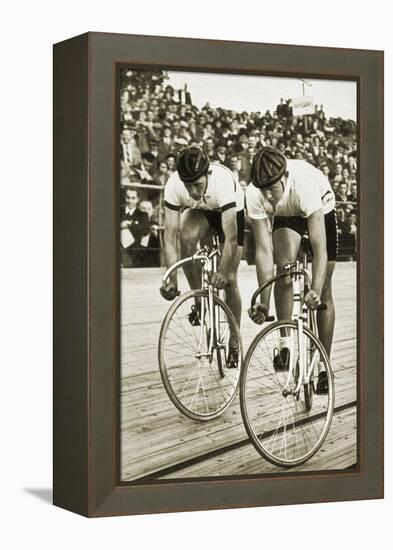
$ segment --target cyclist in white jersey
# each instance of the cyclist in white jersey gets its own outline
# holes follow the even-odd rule
[[[218,288],[224,288],[227,302],[239,326],[241,315],[241,300],[237,278],[237,273],[242,251],[244,235],[244,194],[230,170],[221,164],[210,162],[206,153],[198,147],[189,147],[181,152],[177,160],[177,171],[171,175],[166,184],[164,194],[165,207],[164,252],[166,263],[168,267],[178,261],[177,241],[180,236],[181,256],[185,258],[194,254],[199,243],[209,237],[213,232],[217,233],[223,246],[218,271],[212,276],[212,283]],[[184,265],[184,271],[191,289],[200,289],[201,279],[200,267],[197,263]],[[177,294],[177,275],[175,271],[168,282],[160,288],[160,292],[165,299],[172,300]],[[227,365],[236,368],[238,363],[238,351],[235,345],[229,354]],[[188,318],[193,325],[198,323],[199,313],[196,305]]]
[[[256,154],[253,160],[251,175],[252,183],[247,187],[246,194],[247,211],[251,221],[256,243],[256,263],[258,284],[261,285],[273,276],[274,260],[278,271],[287,263],[296,262],[303,234],[308,233],[313,256],[312,263],[312,279],[311,288],[304,299],[310,308],[314,308],[321,302],[327,305],[327,310],[318,310],[317,317],[319,336],[329,356],[331,351],[335,320],[335,311],[332,293],[332,276],[334,271],[337,253],[337,230],[334,193],[326,176],[312,165],[302,160],[288,160],[278,151],[271,147],[265,147]],[[288,277],[277,281],[275,288],[275,301],[278,320],[289,320],[292,313],[292,286]],[[251,318],[258,323],[263,323],[268,315],[270,288],[261,297],[261,303],[255,305],[249,312]],[[280,342],[280,352],[275,359],[277,370],[284,365],[289,363],[289,352],[287,339],[284,335]],[[327,389],[326,373],[322,372],[319,377],[317,388],[320,393],[325,393]],[[272,240],[269,229],[268,218],[273,220],[272,233]]]

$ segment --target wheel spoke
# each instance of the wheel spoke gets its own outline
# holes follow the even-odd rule
[[[165,319],[161,332],[159,361],[163,382],[169,396],[178,409],[192,419],[206,419],[213,418],[225,411],[235,397],[240,375],[240,368],[229,371],[226,367],[222,349],[227,351],[231,335],[235,335],[241,349],[239,331],[232,315],[226,306],[216,296],[213,311],[214,317],[210,318],[208,298],[202,291],[195,291],[182,296],[175,303]],[[188,314],[197,300],[203,304],[203,316],[198,309],[199,326],[194,327],[189,321]],[[219,323],[214,319],[217,314]]]
[[[313,398],[313,406],[307,410],[303,383],[300,389],[300,394],[296,396],[292,394],[297,384],[298,376],[295,369],[302,363],[299,353],[299,340],[297,336],[297,324],[280,322],[265,328],[254,340],[248,353],[248,364],[244,366],[245,370],[242,392],[242,408],[243,418],[254,445],[261,454],[276,464],[287,466],[304,462],[317,451],[325,439],[332,415],[331,395],[312,395],[310,386],[308,386],[308,399]],[[318,357],[324,361],[326,370],[330,370],[325,353],[316,339],[309,331],[305,330],[302,334],[307,372],[310,367],[314,368]],[[280,336],[282,333],[291,335],[290,370],[283,372],[275,371],[273,367],[273,349],[279,349]]]

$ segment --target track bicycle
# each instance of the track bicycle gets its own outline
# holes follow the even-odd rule
[[[160,372],[164,386],[172,402],[184,415],[193,420],[204,421],[218,417],[230,406],[236,395],[239,383],[243,353],[241,337],[237,323],[227,304],[220,298],[218,289],[211,284],[211,275],[217,271],[220,254],[218,237],[213,235],[213,245],[200,248],[193,256],[180,260],[170,267],[163,275],[163,285],[175,270],[187,263],[201,263],[201,288],[184,293],[177,298],[168,310],[161,327],[158,350]],[[237,368],[229,368],[227,362],[230,348],[239,350],[239,360]]]
[[[251,301],[251,306],[255,305],[258,296],[277,281],[286,277],[291,279],[293,290],[293,311],[291,321],[278,321],[266,326],[254,339],[247,352],[242,369],[240,388],[240,399],[242,416],[247,433],[257,451],[270,462],[281,467],[293,467],[305,463],[319,450],[326,438],[331,424],[334,411],[334,385],[332,368],[326,352],[318,337],[316,318],[316,311],[308,308],[303,299],[310,287],[310,280],[307,270],[307,253],[305,252],[302,259],[284,266],[284,270],[255,291]],[[274,358],[280,351],[280,340],[284,336],[289,344],[289,352],[286,363],[278,370],[274,365]],[[326,371],[327,388],[324,393],[318,391],[317,381],[319,372]],[[317,309],[326,309],[326,305],[320,304]],[[267,321],[274,321],[274,317],[269,316]]]

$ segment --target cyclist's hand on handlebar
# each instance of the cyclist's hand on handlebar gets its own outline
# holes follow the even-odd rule
[[[160,289],[161,296],[167,300],[171,301],[172,300],[181,293],[177,290],[177,287],[173,282],[169,281],[168,282],[162,285]]]
[[[226,287],[228,283],[228,279],[227,278],[223,273],[219,272],[216,272],[212,274],[211,278],[211,282],[216,288],[221,289],[225,288]]]
[[[307,306],[311,309],[316,309],[317,307],[321,302],[320,296],[314,291],[313,290],[309,290],[306,294],[304,298],[304,300]]]
[[[260,304],[256,304],[250,308],[249,308],[248,312],[251,319],[257,324],[263,324],[268,316],[268,308],[264,304],[258,303]]]

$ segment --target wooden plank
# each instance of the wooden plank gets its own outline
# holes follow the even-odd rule
[[[346,468],[356,463],[356,411],[354,407],[337,415],[333,423],[326,442],[319,452],[306,464],[298,468],[292,468],[290,472]],[[215,457],[195,466],[162,477],[162,479],[185,477],[199,477],[221,475],[247,475],[261,473],[261,464],[263,464],[263,473],[281,473],[282,469],[267,462],[250,444],[237,450],[219,457]]]
[[[127,480],[136,479],[211,451],[216,451],[231,444],[243,441],[247,438],[241,417],[238,398],[222,416],[215,420],[203,423],[194,422],[184,417],[171,403],[162,384],[158,366],[157,347],[160,325],[169,305],[158,294],[161,272],[154,270],[123,270],[122,275],[121,423],[122,445],[122,479]],[[334,285],[337,307],[336,330],[332,353],[332,363],[335,373],[336,395],[336,406],[356,401],[356,271],[353,263],[337,264]],[[243,455],[240,450],[230,457],[225,455],[189,471],[185,468],[181,475],[186,477],[202,471],[204,475],[233,475],[238,472],[271,472],[270,465],[243,449]],[[335,428],[335,418],[330,433],[336,439],[333,445],[321,450],[320,461],[325,460],[326,467],[347,467],[353,458],[356,445],[352,439],[341,438],[340,433],[350,428],[339,423]],[[255,268],[241,271],[239,279],[243,300],[242,336],[245,350],[260,329],[249,319],[246,311],[256,283]],[[186,290],[184,277],[180,276],[182,287]],[[305,471],[311,466],[307,464],[302,467]]]

